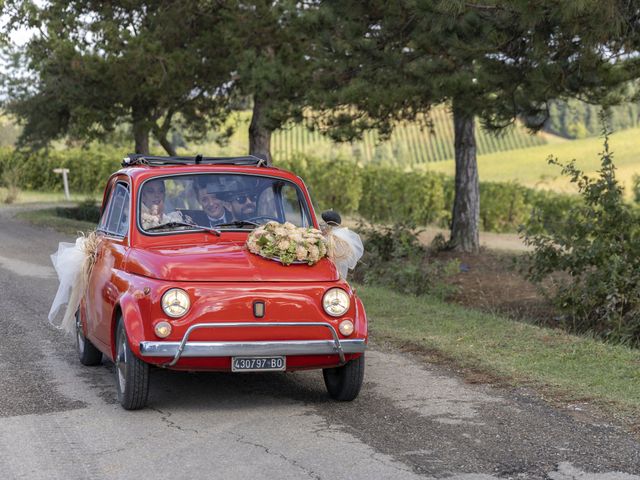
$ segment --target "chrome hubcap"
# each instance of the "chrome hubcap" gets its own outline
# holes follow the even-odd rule
[[[116,367],[119,387],[121,392],[124,393],[126,384],[125,378],[126,372],[126,364],[127,360],[126,355],[126,338],[124,334],[122,334],[118,348],[116,358]]]

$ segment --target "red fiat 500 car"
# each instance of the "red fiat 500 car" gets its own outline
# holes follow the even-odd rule
[[[132,155],[124,159],[123,168],[111,176],[105,190],[98,234],[102,237],[86,293],[78,311],[76,325],[78,354],[83,365],[97,365],[104,355],[115,363],[117,395],[124,409],[140,409],[147,404],[150,366],[179,370],[247,372],[322,369],[329,396],[338,400],[353,400],[358,395],[364,376],[364,353],[368,339],[366,315],[362,303],[348,283],[341,279],[334,264],[326,258],[311,266],[304,264],[288,265],[250,253],[244,245],[251,230],[269,221],[319,228],[307,189],[301,179],[289,172],[267,166],[256,157],[218,158],[155,157]]]

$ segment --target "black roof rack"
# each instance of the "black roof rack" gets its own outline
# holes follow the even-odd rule
[[[139,165],[156,166],[183,165],[199,165],[203,164],[210,165],[236,165],[261,167],[268,166],[266,160],[253,155],[238,157],[204,157],[200,154],[192,157],[171,157],[155,156],[140,154],[129,154],[122,160],[122,166],[127,167]]]

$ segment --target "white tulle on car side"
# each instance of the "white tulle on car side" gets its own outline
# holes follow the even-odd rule
[[[78,309],[88,283],[89,276],[95,262],[95,256],[99,240],[94,232],[86,236],[81,236],[77,238],[75,243],[61,242],[58,247],[58,251],[50,256],[59,280],[59,286],[48,316],[49,322],[57,328],[73,334],[75,328],[75,314]],[[64,314],[61,321],[56,321],[65,306]]]
[[[327,256],[333,261],[337,268],[341,278],[346,279],[349,270],[353,270],[364,252],[364,247],[360,236],[356,233],[345,227],[328,227],[324,231],[328,246]]]

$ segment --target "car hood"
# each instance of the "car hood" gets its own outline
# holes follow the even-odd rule
[[[135,274],[157,279],[173,281],[232,282],[263,281],[287,281],[304,282],[335,281],[339,279],[339,275],[334,264],[326,258],[312,266],[305,264],[296,264],[285,266],[279,262],[263,258],[248,251],[243,243],[219,242],[214,244],[153,247],[149,248],[132,248],[127,259],[127,270]]]

